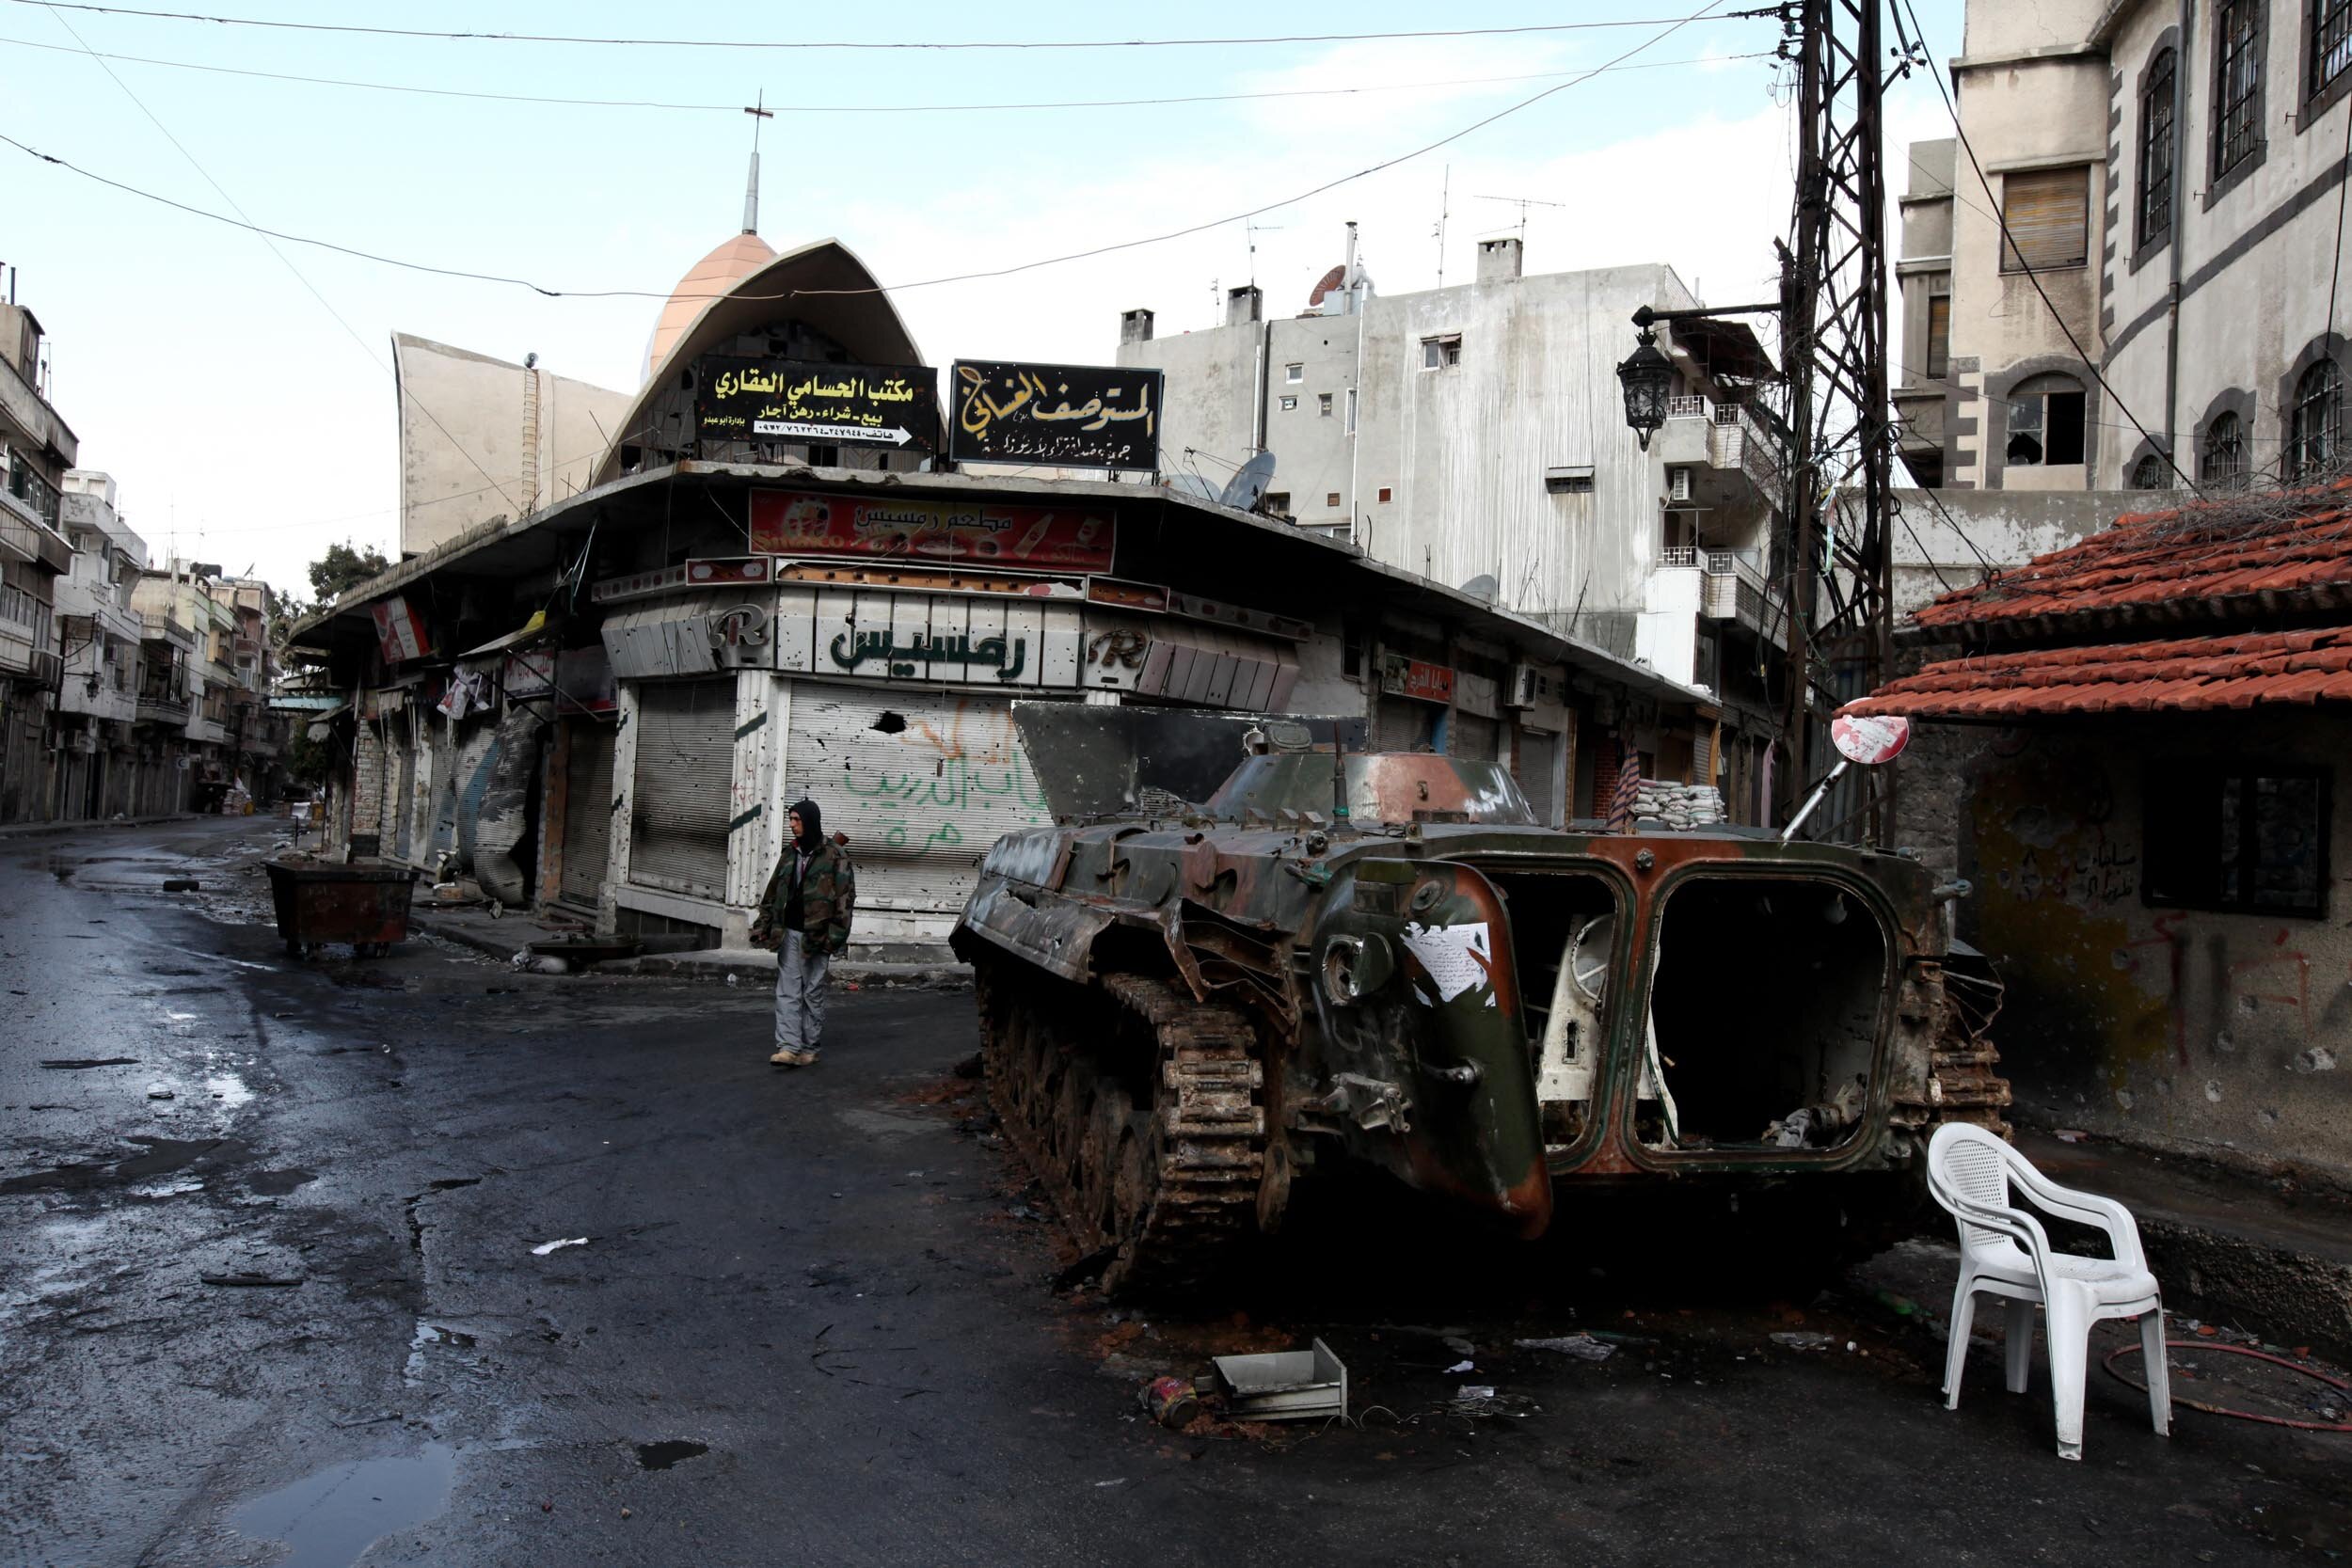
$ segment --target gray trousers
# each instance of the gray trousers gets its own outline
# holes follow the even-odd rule
[[[777,951],[778,972],[776,990],[775,1037],[776,1049],[816,1053],[819,1047],[826,1006],[830,956],[805,952],[803,932],[784,930]]]

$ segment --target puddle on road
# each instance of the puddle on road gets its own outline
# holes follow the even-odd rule
[[[349,1568],[382,1536],[430,1521],[447,1508],[453,1477],[455,1450],[444,1445],[429,1444],[417,1456],[371,1459],[336,1465],[244,1504],[229,1517],[231,1528],[250,1539],[281,1542],[291,1549],[277,1568]]]
[[[641,1467],[649,1471],[666,1470],[687,1460],[708,1453],[708,1445],[691,1440],[667,1440],[636,1445],[636,1454]]]
[[[413,1387],[426,1382],[427,1352],[431,1347],[443,1346],[461,1351],[469,1350],[479,1345],[479,1336],[420,1320],[409,1342],[409,1352],[404,1367],[404,1381]],[[472,1358],[467,1358],[467,1366],[478,1366]]]
[[[219,1101],[223,1110],[235,1110],[250,1102],[255,1096],[241,1077],[233,1075],[218,1075],[205,1078],[202,1085],[211,1098]]]

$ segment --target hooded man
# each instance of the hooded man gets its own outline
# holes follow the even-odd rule
[[[855,875],[840,834],[829,842],[823,834],[820,809],[805,798],[789,808],[788,822],[791,838],[770,879],[750,933],[753,943],[776,951],[778,963],[773,1065],[797,1068],[814,1065],[818,1056],[831,958],[847,947],[853,910]]]

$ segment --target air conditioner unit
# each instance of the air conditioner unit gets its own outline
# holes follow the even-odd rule
[[[1518,708],[1532,707],[1538,701],[1542,678],[1536,666],[1525,662],[1511,665],[1502,699],[1504,705]]]
[[[1692,499],[1692,476],[1690,467],[1680,466],[1668,468],[1669,499],[1675,502],[1687,503]]]

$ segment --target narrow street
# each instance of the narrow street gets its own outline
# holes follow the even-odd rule
[[[2265,1562],[2352,1549],[2342,1440],[2180,1413],[2169,1442],[2151,1435],[2139,1394],[2093,1368],[2084,1464],[2056,1459],[2041,1356],[2029,1396],[2002,1393],[1996,1348],[1979,1347],[1959,1413],[1936,1398],[1950,1250],[1914,1242],[1804,1304],[1754,1302],[1694,1283],[1671,1233],[1587,1244],[1595,1226],[1568,1213],[1542,1250],[1460,1237],[1375,1186],[1304,1209],[1249,1289],[1178,1323],[1055,1285],[1062,1256],[958,1066],[975,1051],[968,990],[840,993],[824,1067],[787,1076],[767,1066],[768,998],[755,988],[527,974],[422,938],[374,962],[284,957],[251,870],[279,825],[254,817],[0,840],[0,971],[10,1016],[0,1071],[0,1560],[37,1565],[1107,1562]],[[1164,1431],[1139,1415],[1136,1388],[1225,1350],[1293,1348],[1320,1334],[1351,1368],[1353,1426]],[[1618,1336],[1605,1363],[1514,1347],[1583,1327]],[[1772,1334],[1828,1335],[1808,1353]]]

